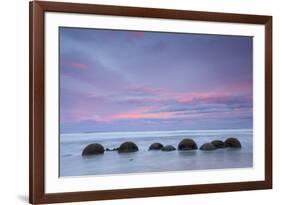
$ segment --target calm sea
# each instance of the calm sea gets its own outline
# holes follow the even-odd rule
[[[137,173],[153,172],[172,171],[197,170],[235,168],[244,168],[253,166],[253,135],[251,129],[237,129],[233,130],[190,130],[168,131],[138,132],[111,132],[61,134],[60,139],[60,176],[71,176],[94,175],[114,174]],[[176,147],[181,140],[185,138],[191,138],[196,142],[199,148],[204,142],[209,142],[216,139],[220,140],[224,140],[229,137],[235,137],[239,139],[242,145],[242,149],[220,149],[213,151],[203,151],[199,150],[191,151],[174,151],[170,152],[156,151],[148,151],[149,146],[155,142],[159,142],[165,145],[172,145]],[[85,146],[91,143],[100,143],[106,148],[116,148],[124,141],[132,141],[136,143],[139,148],[139,152],[124,154],[118,154],[118,152],[106,152],[102,155],[97,155],[85,158],[81,156],[82,151]]]

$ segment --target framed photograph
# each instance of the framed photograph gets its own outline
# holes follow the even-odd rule
[[[30,3],[30,203],[35,204],[159,196],[264,189],[270,189],[272,185],[272,16],[267,16],[175,10],[36,1]]]

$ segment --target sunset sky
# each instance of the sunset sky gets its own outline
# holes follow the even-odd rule
[[[212,35],[184,34],[152,32],[144,32],[67,28],[60,28],[60,124],[61,132],[118,131],[146,131],[204,129],[221,129],[252,128],[252,37]]]

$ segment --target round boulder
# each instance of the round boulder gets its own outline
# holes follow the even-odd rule
[[[217,148],[211,143],[207,143],[203,144],[200,148],[200,150],[209,151],[214,150]]]
[[[122,143],[118,149],[119,154],[120,153],[124,153],[137,152],[139,150],[136,144],[132,142],[126,142]]]
[[[173,151],[177,149],[173,146],[171,145],[167,145],[165,146],[160,150],[165,151]]]
[[[241,148],[241,144],[239,140],[235,138],[229,138],[225,140],[225,145],[226,147],[237,148]]]
[[[150,145],[149,150],[161,150],[163,147],[164,146],[160,143],[154,143]]]
[[[178,150],[193,150],[198,149],[197,145],[194,140],[187,138],[185,139],[183,139],[178,145]]]
[[[210,143],[213,145],[218,149],[221,148],[225,148],[225,143],[223,141],[219,140],[214,140]]]
[[[92,144],[90,144],[85,147],[82,153],[82,156],[95,155],[99,154],[103,154],[105,150],[104,151],[104,147],[100,144],[96,143]]]

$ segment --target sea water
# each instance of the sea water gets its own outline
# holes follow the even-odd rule
[[[157,172],[199,170],[214,169],[244,168],[253,166],[253,137],[252,130],[248,129],[239,129],[234,130],[187,130],[169,131],[137,132],[104,132],[82,133],[60,134],[60,168],[59,172],[61,177],[66,176],[100,175],[115,174]],[[195,150],[189,151],[173,151],[169,152],[159,151],[148,151],[149,146],[154,142],[158,142],[164,145],[172,145],[177,148],[178,143],[185,138],[191,138],[197,143],[198,147],[207,142],[214,140],[224,140],[230,137],[234,137],[241,141],[242,149],[235,149],[229,148],[210,151]],[[132,153],[126,153],[120,154],[115,151],[108,151],[103,154],[89,157],[82,157],[82,151],[88,144],[95,143],[100,143],[106,148],[116,148],[125,141],[131,141],[137,144],[139,151]]]

